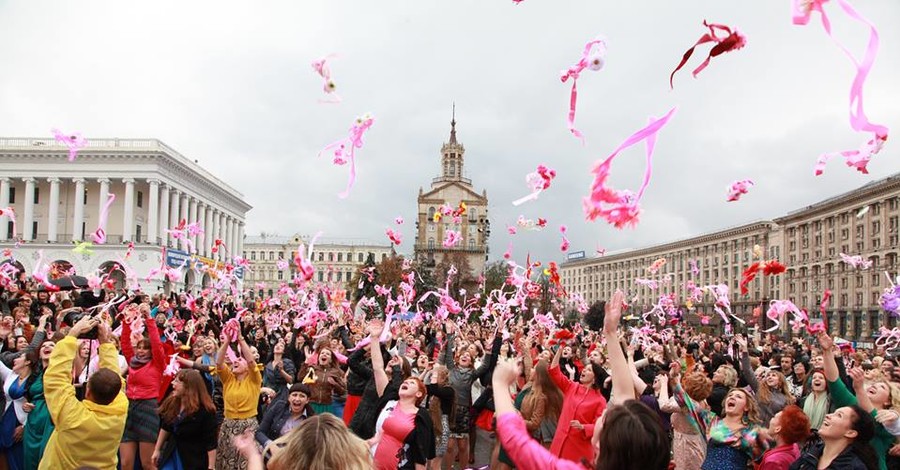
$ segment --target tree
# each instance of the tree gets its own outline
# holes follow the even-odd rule
[[[509,264],[505,261],[495,261],[486,265],[484,276],[484,287],[485,295],[488,295],[495,290],[500,290],[506,292],[513,291],[512,286],[507,285],[506,281],[509,276],[510,272]]]
[[[378,272],[375,261],[374,254],[370,252],[363,266],[357,272],[347,289],[355,293],[353,300],[357,302],[364,297],[374,297],[376,294],[374,287],[377,283]],[[369,279],[369,272],[371,269],[372,280]]]
[[[468,257],[463,252],[455,252],[444,256],[435,268],[435,276],[438,287],[443,287],[447,285],[447,275],[451,267],[454,266],[457,272],[450,281],[448,294],[458,301],[462,300],[459,294],[460,289],[464,289],[468,292],[474,292],[478,286],[478,282],[472,273],[471,266],[468,261]]]

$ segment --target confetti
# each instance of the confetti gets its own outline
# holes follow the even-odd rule
[[[584,143],[584,136],[575,126],[575,118],[577,98],[577,80],[584,69],[589,68],[594,71],[599,71],[605,65],[606,49],[606,42],[600,38],[590,41],[585,44],[582,56],[579,61],[568,69],[561,72],[561,80],[564,84],[568,79],[572,78],[572,85],[570,95],[570,107],[567,120],[567,124],[570,131],[573,135]]]
[[[556,177],[556,171],[543,165],[538,165],[536,171],[526,175],[526,184],[532,192],[528,195],[514,201],[512,205],[517,206],[532,200],[536,200],[541,193],[550,187],[551,181]]]
[[[108,193],[106,202],[100,211],[98,228],[91,235],[93,242],[98,245],[106,243],[107,238],[106,235],[105,228],[109,214],[110,207],[115,200],[115,194],[112,193]]]
[[[727,194],[727,201],[730,202],[738,201],[743,194],[747,194],[749,190],[755,183],[751,180],[740,180],[732,183],[728,189]]]
[[[350,166],[350,173],[347,187],[344,192],[339,194],[339,198],[347,198],[356,180],[355,157],[355,149],[363,147],[363,137],[366,132],[374,123],[374,117],[368,114],[358,117],[352,127],[350,128],[348,137],[332,143],[328,145],[319,152],[319,156],[323,152],[333,149],[333,163],[336,165],[345,165],[349,160]]]
[[[858,149],[820,155],[813,170],[816,176],[821,175],[828,160],[836,156],[846,157],[846,164],[864,174],[868,174],[867,165],[873,156],[880,152],[888,137],[889,129],[883,125],[871,123],[864,112],[863,89],[867,77],[871,70],[878,52],[879,44],[878,32],[874,24],[857,12],[848,0],[836,0],[848,17],[861,23],[869,28],[869,40],[864,54],[861,60],[857,60],[847,47],[832,35],[829,19],[823,5],[828,0],[793,0],[793,25],[807,25],[813,13],[817,11],[821,17],[823,28],[827,34],[852,62],[856,69],[856,74],[850,90],[849,114],[851,127],[855,132],[871,132],[874,136]]]
[[[68,158],[69,162],[73,162],[77,157],[79,151],[87,145],[87,141],[80,133],[68,134],[63,133],[57,129],[51,129],[52,132],[56,141],[61,142],[69,148],[69,154]]]
[[[696,46],[709,42],[715,42],[716,44],[711,50],[708,56],[701,65],[694,69],[693,76],[696,78],[699,73],[706,68],[712,58],[727,52],[740,49],[746,45],[746,37],[736,30],[732,31],[732,29],[725,25],[708,23],[704,20],[703,25],[709,29],[709,33],[705,34],[690,48],[685,53],[680,63],[670,75],[670,87],[674,88],[673,81],[675,73],[683,67],[692,55]],[[720,38],[717,34],[717,30],[723,32],[727,35]]]
[[[591,189],[591,196],[584,198],[583,204],[587,219],[592,221],[599,217],[606,219],[608,223],[612,224],[617,228],[621,228],[627,225],[635,226],[640,212],[639,203],[644,191],[648,185],[652,171],[652,157],[657,134],[667,123],[677,108],[672,108],[666,115],[659,119],[651,118],[649,124],[629,137],[609,156],[592,170],[595,176]],[[645,139],[646,143],[646,154],[647,164],[642,185],[636,195],[628,190],[616,190],[606,186],[606,182],[612,161],[620,152]]]

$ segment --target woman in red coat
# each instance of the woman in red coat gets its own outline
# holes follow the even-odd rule
[[[578,382],[572,381],[560,371],[559,362],[564,345],[561,344],[554,357],[549,370],[550,377],[563,394],[564,398],[555,435],[549,451],[557,457],[580,463],[584,459],[593,463],[594,451],[591,441],[595,424],[605,409],[607,402],[600,392],[602,385],[601,375],[597,370],[601,367],[592,363],[582,369]]]

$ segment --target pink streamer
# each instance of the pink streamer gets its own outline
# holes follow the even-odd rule
[[[462,239],[460,232],[452,230],[446,230],[445,237],[442,243],[444,248],[450,248],[454,247],[459,244]]]
[[[559,230],[561,234],[562,239],[560,247],[560,251],[567,252],[570,246],[570,242],[566,235],[567,233],[567,225],[561,225]]]
[[[584,198],[583,204],[587,219],[592,221],[601,216],[617,228],[621,228],[627,225],[636,225],[640,211],[639,203],[644,191],[648,185],[652,172],[652,157],[657,133],[665,126],[677,108],[672,108],[666,115],[659,119],[650,118],[650,123],[645,127],[632,135],[627,139],[608,157],[591,171],[596,175],[591,187],[591,196]],[[647,166],[642,184],[636,196],[629,190],[616,190],[605,186],[612,160],[622,151],[646,139]]]
[[[323,152],[333,149],[334,158],[332,162],[336,165],[343,165],[350,161],[350,173],[347,187],[344,192],[339,194],[339,198],[347,198],[356,180],[355,157],[355,148],[362,148],[364,134],[374,123],[374,118],[369,113],[357,118],[349,132],[348,137],[332,143],[323,148],[319,155]]]
[[[105,244],[107,239],[105,229],[106,226],[110,208],[115,200],[115,194],[111,193],[108,193],[106,202],[100,211],[98,229],[91,235],[92,239],[95,244]]]
[[[61,142],[68,147],[69,152],[69,156],[68,158],[69,162],[73,162],[77,157],[78,152],[87,145],[87,140],[79,133],[70,134],[65,134],[55,128],[51,130],[56,141]]]
[[[728,190],[727,197],[727,201],[730,202],[738,201],[743,194],[747,194],[749,190],[755,183],[751,180],[740,180],[732,183]]]
[[[9,217],[9,218],[12,223],[13,233],[17,233],[16,224],[16,215],[15,211],[13,207],[6,207],[4,208],[0,208],[0,216],[5,216]]]
[[[584,143],[584,136],[575,126],[575,118],[577,98],[577,80],[586,67],[598,72],[604,66],[607,47],[605,41],[598,38],[586,43],[581,58],[577,63],[561,73],[560,79],[564,84],[570,77],[572,80],[572,86],[570,96],[570,106],[567,121],[568,128],[573,135]]]
[[[331,59],[336,57],[334,53],[315,61],[310,65],[323,80],[323,90],[326,95],[331,95],[331,98],[327,100],[320,100],[320,102],[329,103],[339,103],[341,100],[339,96],[335,93],[336,89],[336,85],[331,77],[331,72],[327,62]]]
[[[704,20],[703,25],[709,29],[709,33],[705,34],[689,49],[685,53],[680,63],[670,75],[670,87],[674,89],[673,80],[675,73],[683,67],[692,55],[696,46],[709,42],[713,42],[717,43],[711,50],[707,58],[693,72],[694,78],[703,70],[707,67],[712,57],[720,55],[727,52],[740,49],[746,45],[746,37],[736,30],[732,31],[732,29],[725,25],[708,23]],[[724,37],[718,37],[716,33],[717,29],[723,32],[727,35]]]
[[[860,255],[851,256],[844,253],[839,253],[840,257],[843,262],[851,266],[855,269],[865,270],[871,267],[873,263],[873,261],[865,259]]]
[[[848,17],[868,26],[870,33],[866,50],[861,61],[857,60],[847,47],[832,34],[830,22],[823,6],[827,0],[793,0],[793,24],[798,25],[808,25],[813,11],[818,11],[821,16],[823,28],[828,35],[850,60],[858,71],[850,88],[850,99],[849,116],[851,127],[856,132],[872,132],[874,136],[859,149],[826,154],[819,157],[815,166],[814,172],[817,176],[823,173],[827,160],[839,155],[847,159],[847,166],[855,168],[863,174],[867,174],[867,164],[875,154],[879,153],[888,137],[889,130],[886,126],[872,123],[867,117],[864,110],[863,89],[867,77],[874,63],[879,47],[879,38],[877,29],[869,20],[857,12],[848,0],[836,0]]]
[[[402,233],[398,231],[395,231],[389,227],[386,231],[386,236],[390,239],[391,243],[397,245],[401,245],[402,241]]]
[[[556,171],[543,165],[538,165],[536,171],[526,175],[526,182],[528,186],[532,191],[530,194],[514,201],[512,205],[517,206],[529,201],[537,199],[541,192],[549,188],[552,180],[556,177]]]

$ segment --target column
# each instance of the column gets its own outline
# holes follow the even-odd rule
[[[235,250],[236,249],[234,241],[233,233],[234,221],[233,217],[227,215],[226,221],[225,232],[225,236],[228,241],[228,246],[230,247],[231,259],[233,259],[237,254]]]
[[[26,177],[22,179],[25,183],[24,206],[25,204],[23,220],[23,239],[30,242],[36,235],[33,230],[34,202],[35,178],[31,177]]]
[[[236,218],[232,218],[231,227],[231,233],[232,243],[234,247],[233,256],[242,256],[239,245],[240,245],[237,234],[238,234],[238,223]]]
[[[122,180],[125,185],[124,212],[123,221],[123,242],[129,242],[133,241],[134,225],[134,186],[135,180],[132,178],[125,178]]]
[[[149,189],[149,198],[147,234],[146,236],[148,244],[156,244],[156,240],[158,236],[159,194],[159,180],[153,179],[148,179]]]
[[[0,177],[0,208],[4,209],[9,206],[10,177]],[[0,241],[6,241],[8,238],[8,228],[9,218],[6,215],[0,216]]]
[[[211,207],[210,214],[210,236],[209,234],[210,242],[210,257],[214,259],[218,257],[213,256],[211,249],[215,244],[215,240],[219,238],[218,236],[219,218],[219,213],[217,209]]]
[[[180,208],[180,217],[178,221],[179,225],[181,220],[185,220],[189,224],[189,206],[190,196],[186,193],[182,191],[181,199]],[[178,249],[184,251],[188,251],[187,244],[184,237],[180,241]]]
[[[205,205],[204,212],[204,229],[205,233],[204,238],[204,256],[212,258],[211,248],[214,241],[214,234],[212,224],[212,209],[209,205]]]
[[[239,223],[238,228],[238,248],[237,252],[243,257],[244,256],[243,251],[244,228],[244,223],[243,221]]]
[[[171,198],[170,212],[169,214],[170,218],[169,223],[169,230],[178,225],[180,197],[180,191],[173,188]],[[173,239],[169,234],[168,239],[170,243],[166,243],[169,247],[177,248],[176,242],[175,244]]]
[[[83,241],[85,230],[82,229],[84,224],[84,208],[85,186],[85,178],[77,177],[72,179],[75,183],[74,208],[74,218],[72,232],[72,241]]]
[[[196,219],[203,232],[196,237],[196,245],[197,253],[201,256],[206,256],[205,244],[206,236],[205,214],[206,210],[206,204],[198,201]]]
[[[158,237],[162,246],[167,246],[168,242],[168,235],[166,231],[168,229],[170,200],[169,196],[170,192],[170,186],[167,184],[162,184],[161,189],[161,198],[160,202],[158,235],[153,235]]]
[[[197,215],[198,209],[198,201],[194,198],[190,198],[188,216],[188,223],[190,224],[195,223],[198,219]],[[197,237],[188,235],[190,242],[189,247],[193,247],[195,252],[197,251],[196,249]]]
[[[57,230],[59,210],[59,187],[60,179],[57,177],[51,177],[46,180],[50,183],[50,196],[48,216],[48,240],[52,243],[57,243],[58,234]]]
[[[225,230],[224,232],[225,222],[225,214],[219,210],[217,230],[217,236],[224,244],[227,238],[224,236]],[[224,261],[226,258],[226,254],[222,250],[220,259]],[[230,252],[231,247],[227,245],[227,248]]]

